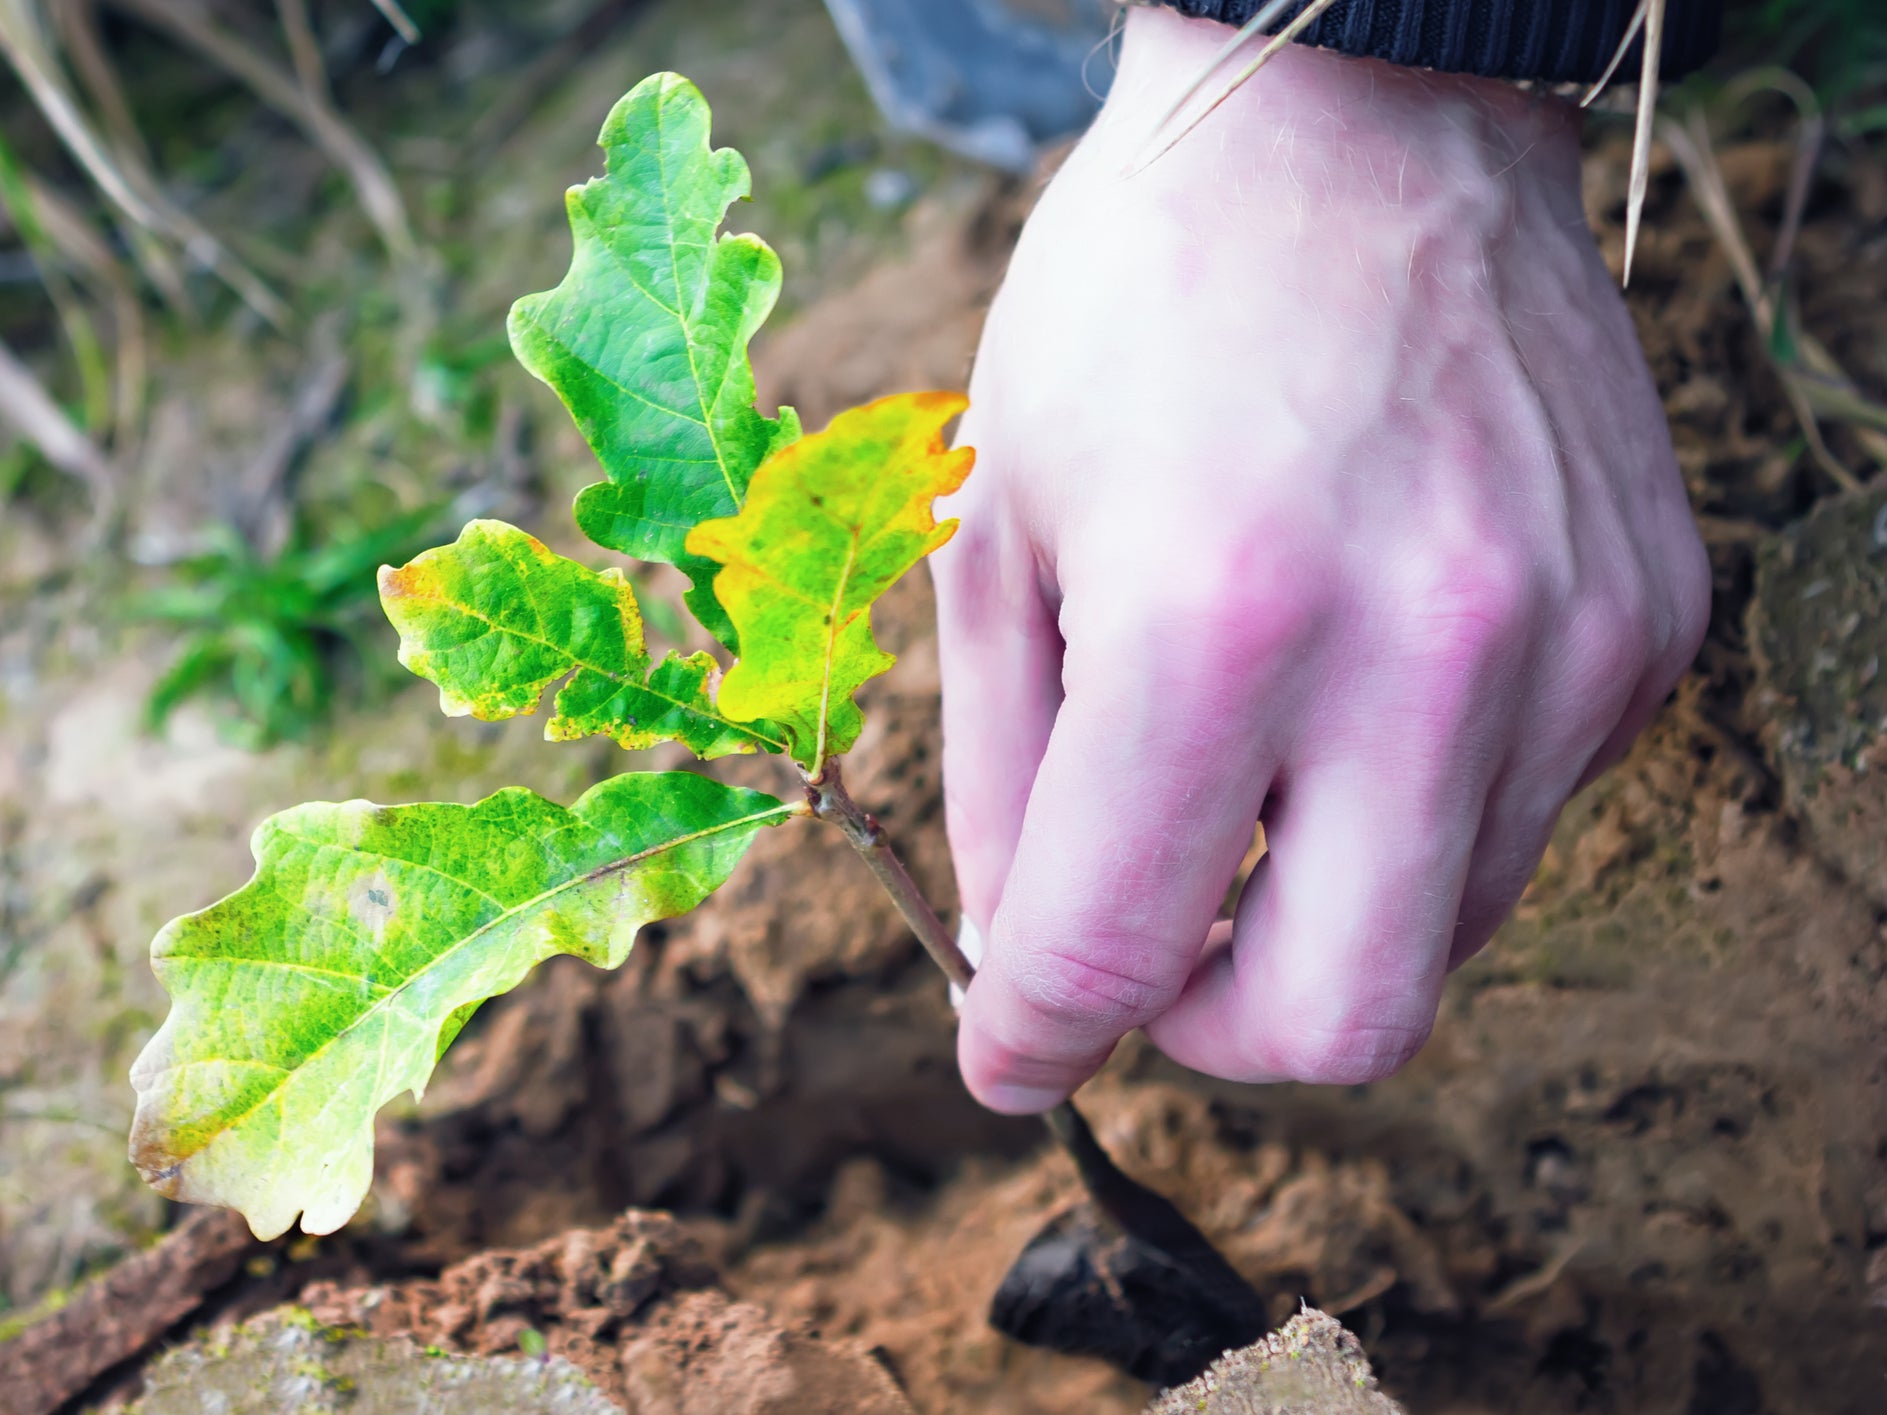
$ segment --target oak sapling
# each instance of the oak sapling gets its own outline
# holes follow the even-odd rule
[[[974,456],[943,439],[966,401],[951,393],[900,394],[839,415],[824,432],[806,434],[791,409],[760,414],[747,349],[780,293],[780,261],[757,237],[719,233],[728,205],[748,194],[749,172],[739,153],[711,148],[707,103],[684,78],[657,74],[622,99],[603,128],[606,174],[568,192],[574,259],[562,284],[513,307],[509,335],[520,361],[562,397],[606,476],[576,498],[577,525],[607,550],[680,567],[693,582],[684,602],[733,662],[703,652],[653,659],[635,594],[620,569],[592,570],[502,522],[472,521],[454,542],[380,573],[381,602],[401,636],[400,662],[438,687],[444,712],[495,721],[535,712],[555,689],[546,735],[557,741],[604,735],[631,749],[678,741],[704,761],[742,752],[780,755],[797,773],[788,802],[689,772],[627,773],[601,782],[568,808],[516,788],[473,805],[305,804],[267,820],[255,834],[256,876],[233,896],[163,928],[151,952],[172,1011],[136,1063],[132,1158],[148,1182],[173,1199],[239,1208],[260,1237],[339,1229],[369,1191],[375,1112],[403,1090],[418,1094],[471,1012],[557,953],[619,967],[644,924],[691,910],[727,879],[758,832],[806,816],[838,825],[950,979],[967,985],[971,969],[874,822],[847,796],[838,764],[864,725],[853,694],[894,662],[871,634],[871,604],[953,533],[931,504],[964,483]],[[1174,1209],[1115,1170],[1070,1106],[1051,1117],[1104,1212],[1236,1297],[1243,1284]]]

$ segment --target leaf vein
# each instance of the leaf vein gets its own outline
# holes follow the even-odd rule
[[[278,1098],[297,1072],[310,1065],[368,1021],[383,1015],[383,1009],[392,1008],[416,979],[474,943],[501,924],[513,920],[575,888],[621,872],[661,854],[745,826],[784,817],[804,809],[800,806],[780,805],[731,821],[723,822],[659,844],[560,883],[500,915],[448,946],[381,998],[299,1060],[293,1069],[275,1067],[284,1077],[245,1110],[230,1117],[210,1139],[189,1155],[177,1155],[179,1164],[208,1148],[220,1136],[238,1128],[252,1115]]]

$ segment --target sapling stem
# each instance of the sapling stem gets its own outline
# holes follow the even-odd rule
[[[883,827],[854,801],[844,787],[840,765],[836,760],[826,760],[816,776],[802,776],[813,815],[837,826],[873,873],[928,954],[951,982],[966,989],[974,976],[974,968],[920,890],[893,848]]]
[[[967,990],[975,975],[975,968],[948,931],[896,853],[884,828],[855,802],[845,788],[839,763],[828,759],[817,776],[802,776],[813,816],[837,825],[880,883],[933,960],[952,983]],[[1097,1163],[1123,1180],[1070,1100],[1063,1102],[1044,1116],[1049,1129],[1071,1154],[1086,1181]],[[1089,1188],[1103,1208],[1113,1212],[1104,1191],[1112,1192],[1111,1184],[1089,1181]]]
[[[1043,1115],[1047,1128],[1070,1156],[1093,1203],[1129,1235],[1192,1271],[1206,1293],[1229,1314],[1252,1329],[1254,1339],[1267,1329],[1266,1311],[1260,1297],[1169,1200],[1126,1174],[1111,1159],[1072,1100],[1065,1100]],[[813,816],[837,826],[886,891],[927,952],[951,982],[967,989],[976,971],[896,853],[884,828],[847,793],[838,761],[827,760],[816,777],[801,775]]]
[[[836,824],[886,891],[931,958],[952,983],[967,989],[975,975],[975,968],[940,919],[896,853],[883,826],[857,804],[845,787],[838,761],[827,760],[817,775],[802,777],[814,817]],[[1097,1155],[1109,1170],[1114,1169],[1071,1101],[1064,1101],[1045,1117],[1048,1127],[1075,1159],[1085,1181]],[[1088,1187],[1104,1208],[1109,1208],[1101,1191],[1108,1186],[1091,1182]]]

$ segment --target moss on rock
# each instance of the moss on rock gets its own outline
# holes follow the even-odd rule
[[[1801,522],[1763,547],[1758,558],[1756,592],[1750,615],[1750,638],[1760,677],[1757,704],[1768,747],[1780,773],[1791,809],[1807,823],[1817,852],[1877,899],[1887,898],[1887,628],[1887,490],[1826,501]]]
[[[431,1353],[408,1340],[374,1338],[278,1313],[257,1318],[234,1330],[204,1336],[169,1353],[150,1369],[146,1394],[132,1407],[133,1415],[198,1415],[209,1409],[232,1415],[317,1415],[344,1411],[351,1415],[410,1415],[415,1410],[450,1409],[457,1415],[617,1415],[616,1408],[569,1363],[559,1359],[524,1360]]]

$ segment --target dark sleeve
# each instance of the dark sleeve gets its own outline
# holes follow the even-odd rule
[[[1299,41],[1349,54],[1379,58],[1405,65],[1492,77],[1568,82],[1594,82],[1609,63],[1636,10],[1636,0],[1338,0],[1300,36]],[[1661,74],[1672,81],[1698,67],[1717,46],[1724,0],[1667,0]],[[1157,0],[1189,16],[1243,24],[1264,7],[1266,0]],[[1619,75],[1629,83],[1641,63],[1638,44]],[[1305,6],[1295,3],[1279,23],[1279,28]]]

